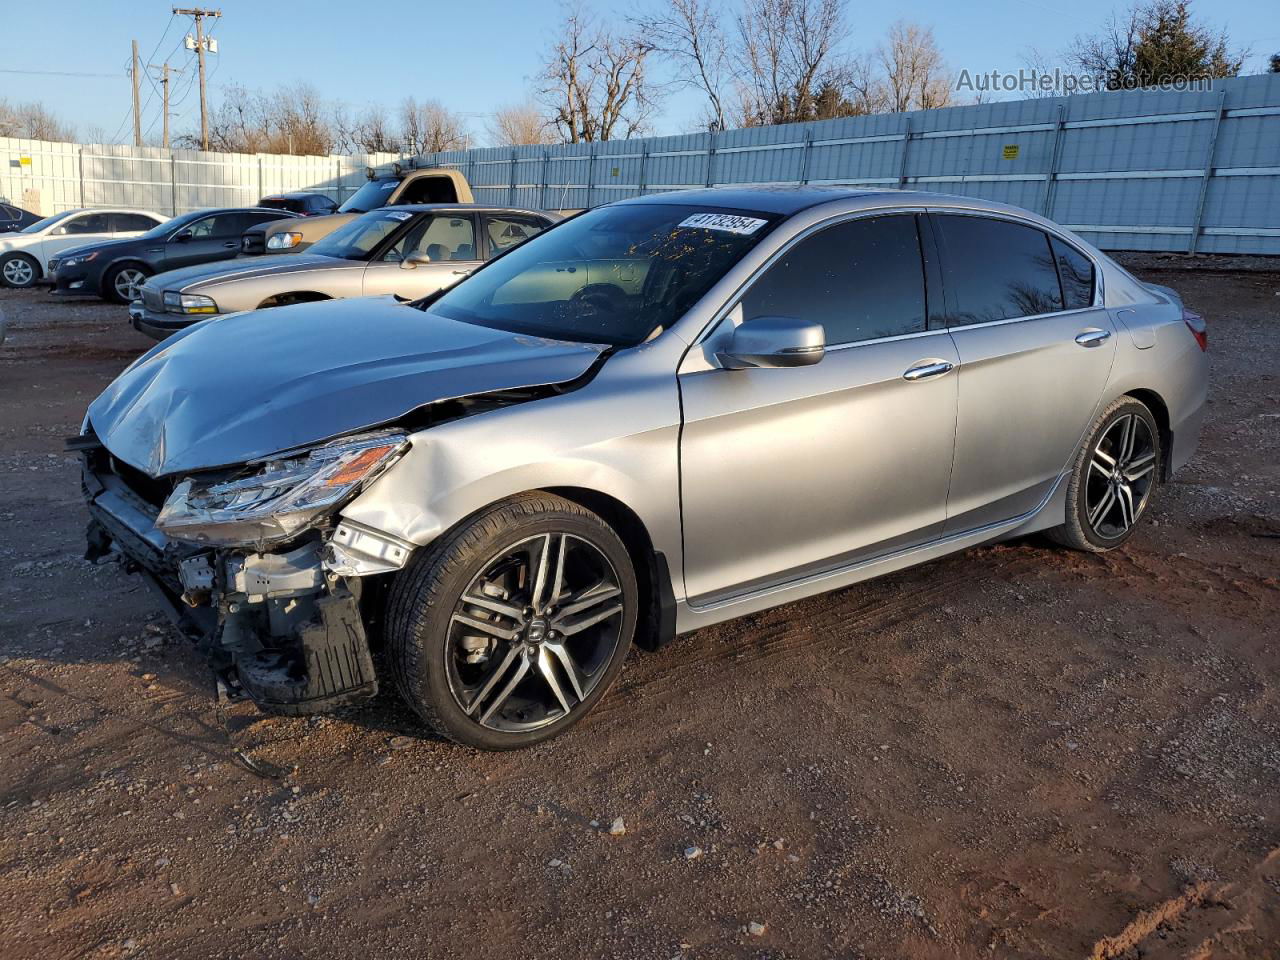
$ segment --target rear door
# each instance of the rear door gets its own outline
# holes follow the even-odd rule
[[[905,213],[860,218],[831,225],[792,245],[751,284],[724,323],[748,322],[760,316],[790,316],[823,323],[828,351],[818,364],[796,368],[727,370],[707,363],[701,353],[691,352],[678,375],[684,419],[680,445],[686,588],[693,603],[709,602],[887,553],[937,537],[943,527],[956,424],[956,354],[948,331],[927,326],[926,280],[915,214]]]
[[[108,215],[110,229],[113,237],[118,238],[127,238],[139,235],[157,225],[156,221],[144,215],[124,212],[116,212]]]
[[[476,218],[472,213],[425,214],[365,268],[364,296],[392,294],[409,299],[422,297],[460,280],[481,264],[477,250]]]
[[[979,215],[932,213],[941,249],[949,328],[959,355],[959,408],[954,469],[950,488],[946,533],[957,532],[1019,517],[1039,507],[1069,463],[1085,428],[1092,422],[1111,370],[1115,348],[1112,320],[1096,301],[1092,261],[1082,253],[1030,224]],[[1068,256],[1075,265],[1076,276],[1061,276],[1068,268]]]

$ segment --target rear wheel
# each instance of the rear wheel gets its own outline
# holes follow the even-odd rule
[[[622,668],[637,624],[638,587],[631,559],[619,537],[599,516],[568,500],[540,492],[495,505],[416,559],[394,584],[388,602],[389,651],[399,689],[411,706],[439,733],[458,742],[489,750],[517,749],[556,736],[581,719],[605,693]]]
[[[8,287],[21,289],[33,286],[42,274],[38,261],[29,255],[21,253],[11,253],[0,260],[0,280]]]
[[[1105,552],[1119,546],[1128,540],[1151,501],[1157,487],[1162,454],[1160,433],[1154,417],[1146,406],[1132,397],[1123,397],[1109,406],[1099,418],[1079,454],[1070,479],[1067,494],[1066,523],[1047,532],[1055,541],[1071,548],[1093,552]]]
[[[141,287],[152,272],[140,264],[123,264],[108,271],[103,282],[103,291],[107,299],[120,303],[129,303],[141,297]]]

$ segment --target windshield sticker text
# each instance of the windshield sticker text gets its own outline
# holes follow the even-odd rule
[[[699,228],[722,231],[742,235],[751,235],[768,222],[763,219],[733,215],[713,213],[693,214],[678,224],[678,228]]]

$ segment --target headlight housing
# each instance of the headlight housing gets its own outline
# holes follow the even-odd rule
[[[58,261],[58,267],[70,267],[93,261],[98,257],[98,252],[96,251],[82,255],[78,255],[65,258]]]
[[[211,297],[200,295],[186,294],[175,291],[166,291],[163,296],[163,300],[166,311],[185,314],[215,314],[219,311],[216,303]]]
[[[310,449],[248,464],[258,470],[249,476],[210,482],[191,477],[181,482],[167,499],[154,525],[173,539],[220,546],[253,545],[260,546],[292,538],[340,506],[393,463],[409,445],[406,436],[401,432],[379,432],[335,441]]]
[[[303,238],[302,232],[281,232],[271,235],[268,239],[266,245],[267,249],[276,250],[290,249],[300,244]]]

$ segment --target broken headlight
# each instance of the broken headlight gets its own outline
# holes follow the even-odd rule
[[[166,501],[155,523],[166,535],[179,540],[222,546],[269,543],[290,539],[338,507],[393,462],[408,445],[404,433],[382,433],[342,439],[312,449],[249,464],[259,468],[251,475],[209,482],[190,477],[178,485]]]

